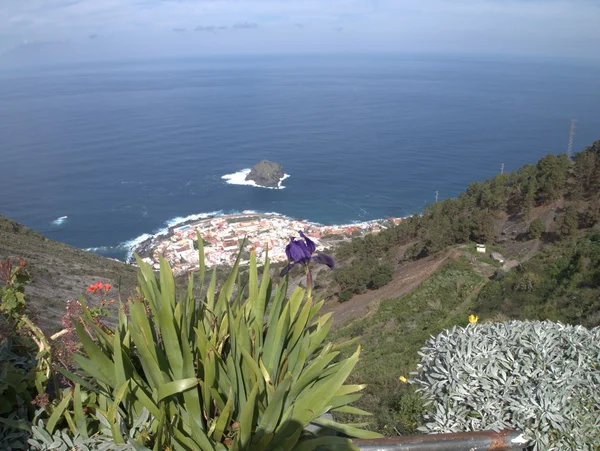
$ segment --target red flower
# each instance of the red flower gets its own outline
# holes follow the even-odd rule
[[[104,286],[104,290],[107,292],[111,290],[112,286],[111,284],[105,284]]]
[[[108,284],[105,285],[101,282],[99,282],[94,285],[90,285],[87,289],[87,292],[94,293],[98,292],[97,291],[105,289],[106,291],[110,290],[111,286],[112,285]]]

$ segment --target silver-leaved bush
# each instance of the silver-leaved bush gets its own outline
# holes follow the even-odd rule
[[[422,430],[427,433],[512,429],[520,430],[533,440],[533,450],[595,450],[600,442],[600,328],[590,329],[550,322],[527,322],[513,321],[507,323],[471,324],[464,328],[456,327],[430,339],[420,353],[422,359],[413,381],[432,406]]]

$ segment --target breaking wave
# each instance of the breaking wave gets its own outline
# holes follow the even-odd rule
[[[253,181],[246,180],[246,176],[250,173],[251,169],[247,168],[237,172],[230,174],[223,175],[221,178],[226,181],[227,184],[253,186],[253,187],[269,189],[285,189],[285,185],[284,187],[282,182],[291,176],[288,174],[284,174],[284,176],[279,182],[278,187],[265,187],[258,185]]]
[[[62,216],[60,217],[51,222],[55,226],[60,226],[64,224],[67,221],[68,217],[69,216]]]
[[[139,246],[148,241],[154,241],[162,236],[166,236],[169,232],[169,230],[185,223],[209,218],[221,215],[224,213],[220,210],[211,212],[195,214],[183,217],[178,216],[168,220],[165,223],[165,227],[156,230],[152,233],[145,233],[137,237],[119,244],[117,248],[126,251],[126,256],[125,261],[130,262],[133,260],[133,253]]]
[[[90,252],[99,253],[108,252],[115,249],[115,247],[113,246],[101,246],[97,247],[94,247],[86,248],[83,250]]]
[[[207,213],[203,213],[195,214],[184,217],[176,217],[167,221],[166,222],[167,227],[175,227],[180,224],[186,223],[186,222],[210,218],[216,216],[222,215],[224,211],[220,210],[219,211],[215,211]]]

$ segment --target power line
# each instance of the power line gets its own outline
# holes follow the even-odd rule
[[[576,125],[577,119],[571,119],[570,135],[569,136],[568,150],[567,153],[569,158],[571,158],[573,146],[574,137],[575,135]]]

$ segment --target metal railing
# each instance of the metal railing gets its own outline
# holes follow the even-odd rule
[[[353,440],[353,444],[363,451],[480,451],[494,451],[523,450],[528,446],[529,440],[525,439],[522,433],[515,431],[506,430],[498,432],[488,431],[445,434],[436,434],[364,440]]]

